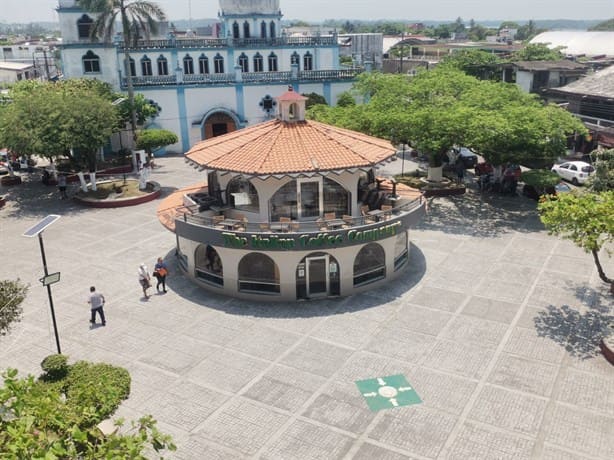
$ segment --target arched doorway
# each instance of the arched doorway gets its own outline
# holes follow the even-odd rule
[[[196,278],[200,279],[219,286],[224,286],[223,267],[221,259],[216,249],[209,245],[200,244],[195,251],[195,274]]]
[[[232,132],[238,129],[237,120],[227,113],[220,111],[216,111],[205,117],[202,129],[202,139],[208,139]]]

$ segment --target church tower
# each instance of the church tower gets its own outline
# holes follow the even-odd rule
[[[230,37],[237,39],[274,39],[280,36],[281,32],[281,20],[282,16],[279,5],[279,0],[220,0],[220,11],[219,15],[221,23],[221,38]]]

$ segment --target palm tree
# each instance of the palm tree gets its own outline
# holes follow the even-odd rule
[[[130,56],[129,52],[130,46],[136,44],[141,34],[147,37],[157,30],[157,22],[165,20],[166,16],[163,10],[155,3],[143,0],[78,0],[79,6],[90,12],[99,14],[92,27],[90,36],[102,38],[106,42],[111,41],[114,31],[114,27],[117,21],[121,21],[123,38],[124,64],[124,74],[126,78],[128,90],[128,100],[130,105],[131,125],[133,135],[136,139],[137,118],[134,100],[134,93],[130,63]]]

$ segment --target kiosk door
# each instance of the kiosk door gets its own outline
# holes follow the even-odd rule
[[[328,256],[311,257],[306,259],[307,291],[307,297],[311,298],[328,296],[330,287],[329,282],[329,269]]]

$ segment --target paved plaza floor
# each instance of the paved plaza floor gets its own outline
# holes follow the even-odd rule
[[[169,457],[180,459],[472,459],[614,459],[614,368],[597,352],[600,333],[613,318],[613,301],[598,278],[591,257],[569,243],[547,235],[537,217],[535,203],[521,197],[482,196],[473,191],[462,197],[433,200],[427,219],[411,232],[410,268],[401,280],[359,296],[325,301],[276,304],[243,301],[215,296],[193,285],[178,272],[174,259],[174,237],[156,220],[157,201],[131,208],[89,209],[58,199],[57,191],[32,181],[15,188],[0,188],[12,200],[0,213],[0,279],[20,278],[31,284],[22,322],[0,341],[0,368],[15,367],[23,374],[40,374],[40,360],[56,351],[46,291],[37,280],[43,275],[38,242],[19,235],[49,213],[63,216],[43,233],[50,272],[61,271],[61,281],[52,287],[62,351],[73,360],[103,361],[126,367],[132,375],[132,392],[117,413],[130,419],[152,413],[163,431],[172,434],[179,449]],[[164,195],[205,178],[179,158],[161,158],[152,178],[163,186]],[[141,261],[152,267],[159,255],[170,263],[169,293],[144,300],[136,277]],[[93,285],[106,296],[107,327],[89,328],[88,286]],[[408,387],[416,396],[408,404],[372,411],[367,400],[378,389],[388,401]],[[604,259],[606,273],[614,274],[613,259]]]

